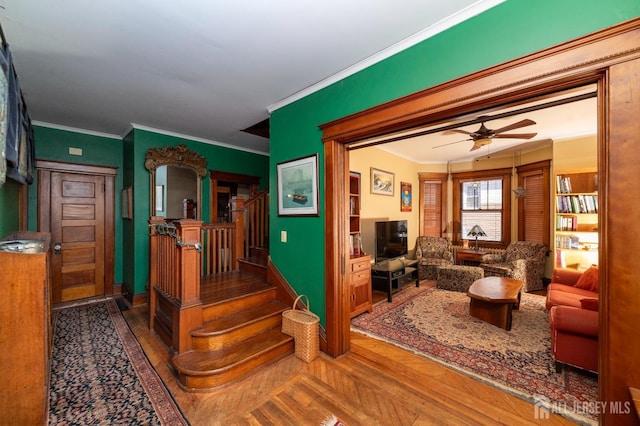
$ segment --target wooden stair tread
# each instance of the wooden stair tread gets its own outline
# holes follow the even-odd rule
[[[241,271],[234,271],[203,277],[201,279],[201,299],[204,305],[208,305],[218,303],[223,303],[230,300],[245,297],[250,294],[254,294],[263,291],[269,291],[275,289],[272,285],[266,282],[264,278],[253,274]]]
[[[193,331],[192,336],[199,336],[221,334],[261,319],[275,315],[279,315],[285,310],[289,308],[289,306],[274,298],[271,302],[247,309],[206,322],[200,329]]]
[[[173,358],[173,364],[177,371],[181,373],[193,376],[208,375],[225,372],[240,364],[244,361],[253,359],[267,352],[271,349],[282,345],[293,344],[293,338],[282,333],[280,329],[274,328],[236,344],[217,351],[189,351],[178,355]]]

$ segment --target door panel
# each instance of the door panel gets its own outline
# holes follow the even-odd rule
[[[104,295],[104,211],[105,195],[104,191],[105,177],[59,172],[52,172],[51,177],[51,232],[54,245],[60,242],[60,250],[55,252],[52,258],[53,292],[54,302],[61,302],[90,297]]]

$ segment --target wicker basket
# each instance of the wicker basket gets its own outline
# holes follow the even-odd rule
[[[295,353],[298,358],[304,361],[309,362],[318,357],[319,353],[319,317],[308,310],[309,303],[306,295],[299,295],[293,303],[293,309],[284,311],[282,315],[282,332],[293,337],[295,342]],[[306,309],[302,310],[296,310],[297,302],[303,297],[307,299]]]

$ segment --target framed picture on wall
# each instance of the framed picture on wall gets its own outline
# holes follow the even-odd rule
[[[412,212],[412,187],[411,183],[402,182],[400,183],[401,193],[401,212]]]
[[[385,171],[371,167],[371,193],[375,194],[393,196],[394,194],[394,174],[390,172]]]
[[[278,211],[279,216],[319,216],[318,201],[318,162],[317,155],[314,155],[279,163],[277,165],[277,189]]]

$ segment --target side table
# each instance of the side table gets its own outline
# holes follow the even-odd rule
[[[484,255],[488,253],[482,250],[466,249],[456,250],[456,264],[460,265],[473,266],[478,266],[481,262],[483,254]]]

